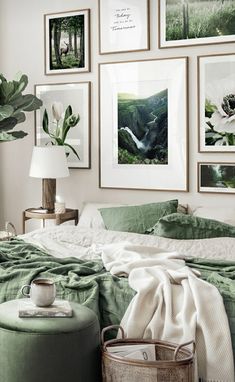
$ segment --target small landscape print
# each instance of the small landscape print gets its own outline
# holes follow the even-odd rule
[[[235,0],[165,0],[165,28],[164,33],[166,42],[172,41],[176,42],[185,41],[185,44],[210,43],[228,41],[232,39],[229,37],[235,35]],[[207,41],[200,41],[200,39],[207,39]]]
[[[88,67],[88,27],[87,23],[88,23],[87,11],[81,11],[79,12],[68,12],[63,14],[51,15],[46,15],[45,21],[46,23],[46,39],[47,73],[61,73],[79,71],[87,71]]]
[[[226,55],[206,57],[200,57],[200,147],[202,151],[235,151],[235,55]]]
[[[136,83],[121,85],[126,90],[118,93],[118,164],[142,164],[146,165],[150,164],[155,165],[168,163],[168,90],[163,84],[163,88],[159,91],[159,85],[161,88],[161,81],[154,81],[150,83],[148,81]],[[127,91],[128,87],[130,91]]]
[[[221,163],[216,163],[212,164],[200,164],[200,180],[199,191],[204,192],[210,192],[231,193],[235,193],[235,164]]]

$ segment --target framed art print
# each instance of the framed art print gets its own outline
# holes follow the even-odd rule
[[[44,15],[45,37],[45,74],[62,74],[71,73],[88,72],[90,69],[90,39],[89,32],[90,28],[89,24],[90,20],[89,21],[90,9],[85,9],[83,10],[71,11]]]
[[[100,64],[100,188],[115,188],[188,191],[187,172],[187,57],[169,59],[159,59]]]
[[[198,163],[198,192],[222,193],[227,194],[235,194],[235,163],[207,163]]]
[[[62,144],[61,140],[65,137],[64,144],[69,168],[90,168],[90,82],[76,82],[74,83],[44,84],[35,85],[35,95],[43,101],[43,106],[35,112],[35,144],[39,146],[54,144]],[[66,133],[68,123],[70,127]]]
[[[159,42],[160,48],[207,44],[235,42],[235,4],[234,0],[159,0]]]
[[[223,54],[225,55],[202,56],[198,57],[198,80],[199,84],[198,89],[199,117],[199,152],[235,152],[235,54]]]
[[[149,0],[99,0],[99,48],[100,54],[116,53],[145,50],[149,50]]]

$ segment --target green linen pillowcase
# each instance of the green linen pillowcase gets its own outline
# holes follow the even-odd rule
[[[160,219],[155,225],[152,230],[151,234],[168,238],[177,239],[199,239],[221,237],[235,237],[235,227],[231,225],[214,220],[188,215],[178,213],[174,213]]]
[[[144,234],[150,228],[154,226],[161,217],[177,212],[178,200],[171,200],[169,201],[154,203],[132,206],[125,206],[105,208],[100,208],[99,210],[103,219],[106,229],[116,231],[131,232]]]

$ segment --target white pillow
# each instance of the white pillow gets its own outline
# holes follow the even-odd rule
[[[88,202],[90,203],[85,203],[80,216],[78,225],[80,226],[78,227],[92,228],[101,229],[105,229],[105,226],[101,215],[98,209],[101,208],[115,207],[124,206],[124,204],[110,203],[92,203]]]
[[[226,207],[228,208],[214,206],[216,207],[205,207],[199,206],[194,209],[192,213],[194,216],[211,219],[217,220],[231,225],[235,226],[235,206],[234,208]]]

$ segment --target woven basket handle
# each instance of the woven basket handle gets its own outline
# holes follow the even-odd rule
[[[122,338],[123,340],[125,336],[124,331],[124,329],[119,325],[111,325],[109,326],[108,326],[102,329],[101,336],[101,344],[104,345],[104,334],[109,330],[115,329],[119,329],[121,332]]]
[[[195,353],[195,342],[196,341],[193,340],[189,341],[185,343],[178,345],[174,352],[173,359],[173,361],[176,361],[179,350],[184,347],[191,344],[193,345],[193,356]]]
[[[13,223],[9,222],[6,222],[5,225],[5,229],[8,234],[9,237],[11,235],[9,235],[11,231],[15,237],[17,234],[15,226],[14,227]]]

